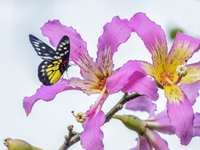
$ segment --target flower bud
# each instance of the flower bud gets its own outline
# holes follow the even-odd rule
[[[35,147],[24,141],[19,139],[14,139],[8,138],[3,141],[5,141],[4,144],[8,149],[9,150],[42,150],[42,149]]]
[[[122,115],[124,116],[119,115],[115,115],[111,118],[115,118],[121,120],[126,127],[137,132],[137,133],[142,134],[146,131],[146,125],[145,121],[140,120],[138,117],[131,115]]]

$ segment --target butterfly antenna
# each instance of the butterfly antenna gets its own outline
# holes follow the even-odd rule
[[[79,46],[79,48],[77,48],[71,55],[70,53],[70,58],[72,58],[73,61],[75,61],[73,57],[71,57],[77,50],[81,48],[83,46]]]

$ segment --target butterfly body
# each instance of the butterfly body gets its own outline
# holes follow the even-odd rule
[[[68,69],[69,65],[70,44],[70,42],[68,36],[63,36],[58,45],[56,51],[55,51],[50,47],[40,40],[34,36],[33,35],[29,35],[29,38],[32,45],[37,53],[43,60],[39,66],[38,67],[38,75],[39,79],[44,85],[49,86],[55,84],[60,78],[64,72]]]

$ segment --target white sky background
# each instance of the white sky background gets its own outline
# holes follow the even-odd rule
[[[3,140],[8,137],[22,139],[32,144],[45,150],[58,150],[64,141],[64,137],[67,133],[67,126],[73,124],[75,131],[81,132],[82,128],[81,124],[77,123],[71,113],[72,109],[76,112],[84,111],[84,113],[99,95],[88,96],[79,91],[68,91],[58,94],[54,100],[50,102],[38,101],[34,106],[31,114],[27,117],[22,106],[23,98],[34,94],[36,90],[41,84],[38,79],[37,74],[37,70],[38,66],[42,60],[36,53],[30,43],[28,37],[29,33],[33,34],[48,44],[50,44],[47,38],[42,36],[40,29],[49,19],[59,19],[63,25],[73,26],[87,43],[88,49],[91,56],[96,58],[97,46],[98,37],[102,34],[104,25],[117,15],[121,18],[125,18],[130,19],[136,12],[145,12],[149,18],[161,25],[164,30],[168,33],[170,29],[177,26],[183,28],[188,34],[200,37],[200,0],[167,0],[169,1],[147,0],[125,0],[127,1],[105,0],[98,1],[90,0],[54,0],[43,1],[41,0],[8,0],[6,1],[0,0],[0,41],[1,61],[0,65],[1,71],[0,77],[1,81],[0,92],[1,96],[0,103],[0,149],[3,150],[7,148],[3,145]],[[103,126],[105,150],[126,150],[136,146],[136,133],[128,129],[119,121],[114,119]],[[139,59],[151,62],[150,55],[140,39],[134,33],[127,43],[119,46],[119,52],[115,54],[114,59],[116,69],[121,66],[130,59]],[[160,135],[167,140],[171,150],[186,150],[190,149],[195,150],[199,149],[199,137],[195,137],[187,147],[181,146],[179,140],[176,136]],[[118,93],[108,98],[103,107],[105,114],[121,97],[123,93]],[[79,76],[79,71],[77,66],[72,66],[68,72],[68,77]],[[162,95],[158,101],[158,110],[165,109],[166,99]],[[118,114],[139,114],[144,120],[147,114],[135,113],[130,111],[121,110]],[[70,148],[70,150],[82,149],[79,142]],[[189,63],[199,61],[199,51]],[[200,110],[198,107],[200,103],[198,101],[194,110]],[[172,42],[168,42],[170,48]],[[163,91],[159,92],[163,95]]]

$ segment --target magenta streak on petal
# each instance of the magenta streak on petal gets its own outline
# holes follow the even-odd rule
[[[137,98],[126,103],[126,109],[137,111],[137,110],[144,111],[148,112],[150,116],[150,117],[154,115],[154,113],[156,110],[156,104],[153,103],[148,97],[144,96],[141,96]]]
[[[105,119],[105,113],[104,115],[103,111],[99,110],[96,114],[94,113],[82,124],[84,129],[83,133],[80,136],[82,147],[87,150],[104,150],[104,146],[102,141],[103,139],[103,133],[100,128],[100,127],[104,125]]]
[[[25,110],[27,115],[29,115],[33,106],[35,102],[41,99],[45,101],[50,101],[54,99],[57,94],[63,91],[68,90],[82,90],[79,88],[74,88],[69,85],[67,80],[62,78],[58,81],[58,82],[51,86],[47,86],[41,85],[41,86],[37,91],[35,94],[30,97],[25,97],[23,101],[23,106]]]
[[[174,129],[174,131],[179,138],[180,138],[182,146],[183,145],[188,145],[190,142],[193,136],[194,132],[193,127],[194,113],[191,105],[187,97],[183,92],[184,95],[184,99],[178,102],[180,103],[176,103],[168,101],[167,102],[167,110],[168,114],[171,124]]]
[[[200,81],[198,81],[192,84],[181,84],[180,87],[184,92],[187,96],[190,101],[191,105],[192,105],[196,102],[196,98],[199,96],[200,82]]]
[[[99,81],[99,77],[103,76],[103,75],[100,69],[99,68],[98,64],[95,62],[93,60],[87,53],[81,52],[77,52],[77,54],[75,60],[79,66],[80,68],[81,74],[84,79],[91,81],[95,81],[95,83],[98,79]]]

